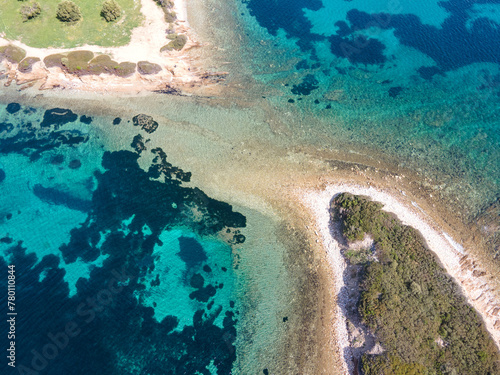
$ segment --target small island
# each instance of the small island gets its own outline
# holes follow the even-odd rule
[[[344,276],[347,300],[344,309],[355,367],[360,367],[364,375],[389,374],[493,374],[500,371],[498,367],[500,355],[479,314],[469,305],[460,288],[441,265],[438,258],[428,248],[420,233],[411,227],[404,225],[394,216],[382,210],[382,205],[366,198],[342,192],[332,200],[331,211],[336,239],[342,246],[342,253],[347,262]]]

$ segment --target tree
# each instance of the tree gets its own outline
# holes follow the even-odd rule
[[[75,22],[79,21],[82,17],[81,12],[79,8],[76,4],[71,1],[64,1],[59,4],[57,10],[57,17],[60,21],[65,22]]]
[[[37,17],[41,12],[41,7],[39,3],[37,2],[33,2],[29,4],[22,6],[20,10],[21,15],[23,19],[23,22],[27,22],[29,20]]]
[[[106,0],[103,4],[101,12],[101,16],[108,22],[112,22],[118,19],[121,15],[121,8],[118,3],[114,0]]]

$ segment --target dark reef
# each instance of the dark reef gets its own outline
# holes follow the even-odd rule
[[[86,221],[70,230],[70,239],[59,248],[60,255],[47,255],[40,259],[17,238],[2,234],[0,241],[4,255],[0,260],[0,276],[6,280],[7,264],[16,264],[16,308],[29,318],[20,323],[16,344],[16,367],[21,373],[54,374],[117,374],[132,373],[153,375],[172,374],[210,374],[206,367],[213,362],[219,374],[230,374],[236,355],[235,347],[237,318],[232,309],[234,304],[225,307],[216,296],[225,283],[213,279],[218,274],[211,269],[216,267],[197,238],[246,226],[246,217],[234,211],[229,204],[212,199],[199,189],[182,186],[183,182],[190,180],[191,174],[169,163],[165,151],[156,147],[151,166],[145,171],[138,164],[139,153],[127,150],[103,153],[102,170],[89,177],[88,187],[92,192],[91,200],[84,200],[58,186],[48,186],[45,182],[33,181],[33,195],[51,205],[61,205],[86,213]],[[155,319],[153,308],[141,304],[145,288],[157,288],[162,283],[159,276],[148,281],[144,278],[155,270],[156,258],[152,255],[156,246],[163,246],[160,236],[164,231],[178,227],[191,231],[194,237],[179,237],[180,251],[178,255],[188,266],[190,274],[186,281],[187,293],[200,307],[193,315],[191,324],[179,326],[179,317],[167,316],[159,322]],[[89,136],[68,128],[66,124],[76,121],[78,116],[70,110],[57,108],[46,111],[42,122],[3,124],[0,142],[0,154],[19,153],[35,161],[47,151],[63,147],[77,147],[88,140]],[[70,296],[64,265],[77,262],[93,263],[101,254],[107,256],[101,266],[91,265],[89,277],[76,281],[76,294]],[[43,162],[60,164],[64,162],[62,150],[50,153]],[[78,168],[85,160],[73,159],[69,164],[69,168]],[[154,121],[147,120],[145,131],[154,131]],[[245,236],[235,231],[233,241],[242,242]],[[131,218],[127,231],[122,230],[124,221]],[[0,298],[0,304],[6,305],[6,292]],[[220,315],[224,323],[220,327],[215,321]],[[89,122],[89,117],[82,117],[83,122]],[[7,324],[4,320],[2,329],[7,330]],[[7,344],[5,334],[1,343]]]
[[[6,108],[6,109],[9,114],[13,114],[18,112],[21,108],[20,104],[16,103],[9,103]]]

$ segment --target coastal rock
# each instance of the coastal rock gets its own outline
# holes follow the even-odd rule
[[[139,114],[134,117],[133,118],[133,122],[134,126],[139,126],[148,133],[152,133],[157,129],[158,125],[159,124],[155,121],[154,121],[153,117],[143,114]]]
[[[53,54],[45,57],[43,60],[44,63],[47,68],[58,67],[62,69],[63,68],[62,59],[66,56],[62,54]]]
[[[124,78],[132,76],[136,71],[136,64],[131,62],[121,62],[114,70],[114,74],[120,77]]]

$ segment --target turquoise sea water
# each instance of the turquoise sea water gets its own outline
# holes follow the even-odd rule
[[[281,117],[298,143],[303,141],[335,149],[360,149],[360,145],[394,158],[399,165],[420,172],[434,187],[442,186],[433,193],[460,202],[472,221],[498,200],[500,165],[498,125],[500,101],[499,89],[500,35],[498,17],[500,6],[497,1],[464,1],[460,0],[415,2],[401,1],[315,1],[271,2],[247,0],[239,6],[240,20],[238,34],[247,36],[244,41],[252,46],[237,50],[243,60],[254,63],[247,74],[263,84],[257,90],[281,112]]]
[[[240,197],[240,178],[246,171],[231,171],[231,163],[239,167],[254,163],[249,144],[277,143],[291,151],[303,148],[383,155],[396,164],[419,173],[434,195],[459,202],[464,220],[475,221],[498,206],[500,173],[499,146],[500,71],[499,26],[500,4],[496,1],[350,1],[318,0],[221,2],[212,0],[203,6],[220,10],[199,31],[202,38],[209,34],[219,49],[211,63],[215,68],[228,70],[228,96],[213,102],[206,98],[186,97],[169,100],[156,96],[146,102],[130,98],[100,115],[85,112],[80,101],[72,108],[70,94],[61,105],[53,98],[48,106],[29,106],[26,93],[20,106],[12,95],[0,105],[0,236],[2,276],[8,264],[16,264],[18,309],[23,315],[18,324],[17,365],[44,374],[297,374],[301,351],[283,346],[292,329],[308,321],[300,301],[314,300],[318,281],[296,266],[308,251],[285,244],[278,234],[280,222],[256,197]],[[153,134],[133,125],[133,117],[139,113],[153,116],[160,126]],[[207,191],[239,203],[233,207]],[[71,337],[66,330],[68,323],[77,334]],[[270,172],[276,159],[265,161]],[[224,195],[217,190],[218,183],[226,189]],[[303,169],[315,168],[304,162]],[[234,183],[234,193],[226,190]]]

